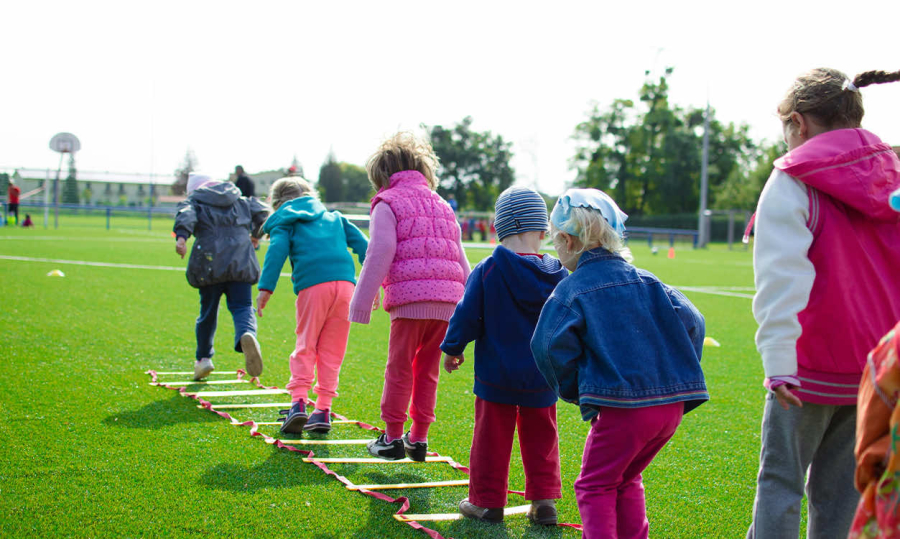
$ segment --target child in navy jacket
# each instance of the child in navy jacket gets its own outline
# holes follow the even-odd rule
[[[459,508],[464,516],[488,522],[501,522],[507,499],[509,467],[513,438],[517,425],[526,481],[525,498],[532,501],[529,518],[538,524],[555,525],[558,519],[554,500],[561,497],[560,467],[556,418],[556,396],[537,368],[529,344],[543,305],[555,287],[568,273],[558,259],[537,253],[548,229],[547,207],[541,196],[531,189],[514,187],[502,192],[496,203],[495,226],[502,245],[476,266],[467,280],[465,294],[452,316],[441,350],[445,352],[444,368],[450,373],[464,362],[463,352],[468,342],[475,341],[475,425],[470,460],[469,498],[460,501]]]

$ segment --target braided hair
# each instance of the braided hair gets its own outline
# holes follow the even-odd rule
[[[855,128],[860,126],[864,113],[861,95],[859,89],[870,85],[900,81],[900,71],[888,72],[879,70],[869,71],[856,75],[851,81],[845,74],[835,69],[825,68],[816,68],[798,77],[778,107],[777,112],[783,122],[788,123],[793,112],[810,115],[820,124],[828,129]]]

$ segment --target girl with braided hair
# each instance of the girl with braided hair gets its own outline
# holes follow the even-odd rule
[[[763,361],[767,394],[762,425],[762,445],[755,503],[748,538],[798,538],[801,502],[806,484],[809,538],[834,538],[847,536],[859,496],[854,487],[854,442],[859,384],[867,354],[900,317],[900,281],[894,277],[900,262],[900,215],[889,208],[888,199],[900,185],[900,160],[890,146],[860,126],[864,114],[860,89],[870,85],[900,80],[900,72],[869,71],[851,79],[835,69],[815,69],[797,78],[777,108],[789,152],[775,162],[773,171],[762,192],[757,208],[754,253],[756,294],[752,309],[759,326],[755,341]]]

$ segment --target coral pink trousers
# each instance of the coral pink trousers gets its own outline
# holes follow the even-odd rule
[[[286,387],[291,393],[293,402],[306,400],[316,374],[317,382],[313,391],[317,394],[316,407],[320,409],[331,409],[332,399],[338,395],[337,391],[340,368],[346,351],[350,326],[348,318],[350,301],[355,288],[352,283],[345,281],[332,281],[318,284],[302,290],[298,294],[296,304],[297,336],[295,350],[290,357],[291,380]]]

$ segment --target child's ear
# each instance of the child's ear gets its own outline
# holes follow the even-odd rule
[[[546,231],[541,231],[540,234],[539,240],[544,240],[546,236]]]
[[[575,236],[565,233],[564,234],[566,242],[566,247],[569,252],[573,252],[577,250],[576,247],[577,238]]]

